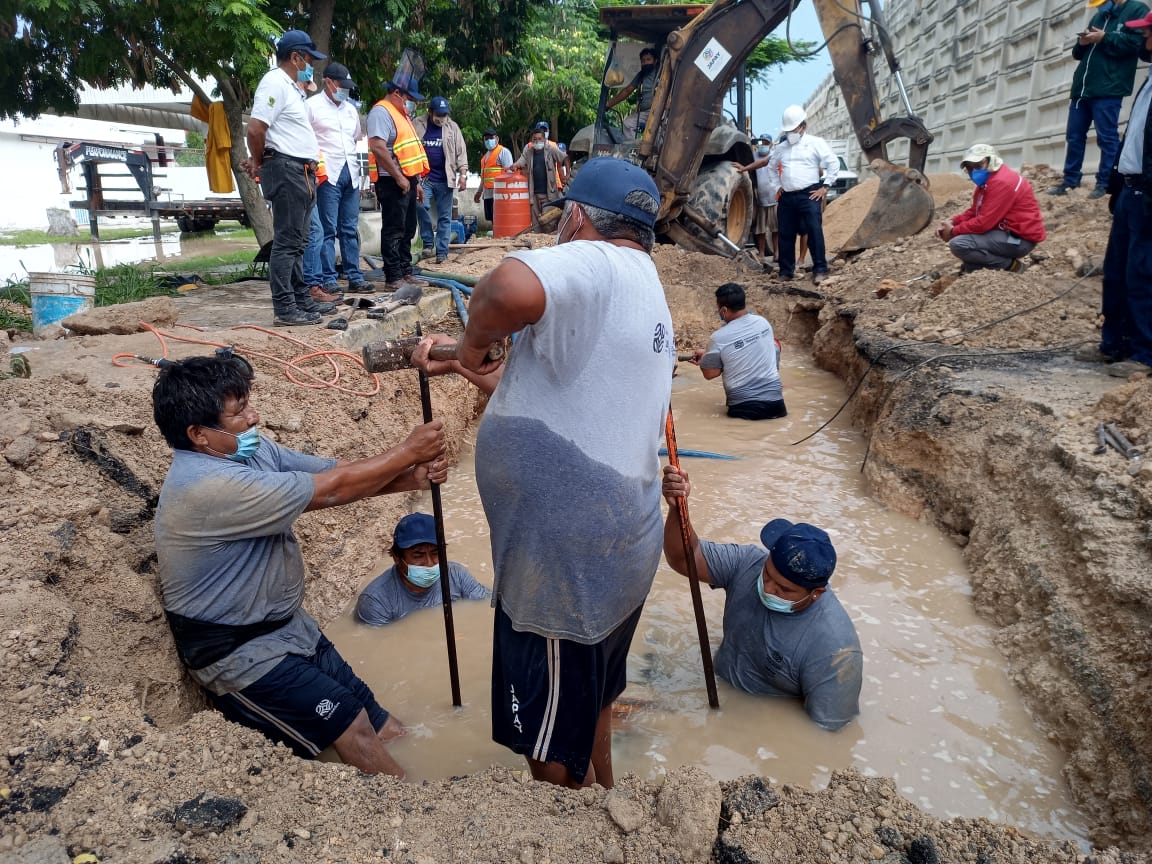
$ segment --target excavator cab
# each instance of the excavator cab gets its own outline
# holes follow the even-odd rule
[[[695,250],[731,256],[740,255],[754,214],[754,198],[750,176],[738,173],[732,163],[748,164],[754,157],[750,139],[725,118],[723,102],[739,67],[760,42],[782,23],[799,0],[717,0],[710,4],[627,6],[605,6],[599,16],[611,35],[596,123],[577,132],[569,147],[575,165],[592,156],[610,155],[640,164],[653,176],[662,197],[656,225],[658,236]],[[933,203],[923,171],[931,134],[912,111],[883,22],[879,0],[812,0],[828,42],[836,81],[842,91],[852,126],[871,169],[882,180],[872,206],[857,232],[839,251],[851,253],[921,231],[932,219]],[[657,49],[659,60],[653,103],[638,141],[624,132],[624,118],[606,107],[612,93],[630,82],[639,65],[635,60],[644,44]],[[882,119],[870,57],[882,49],[899,87],[907,116]],[[889,163],[886,145],[899,138],[909,138],[908,166]]]
[[[611,6],[600,9],[600,19],[611,35],[605,59],[600,98],[595,123],[578,131],[568,146],[577,172],[582,161],[599,156],[622,157],[655,173],[657,159],[641,154],[641,144],[657,130],[648,128],[659,122],[659,117],[651,111],[646,125],[640,123],[636,93],[614,108],[607,107],[613,96],[632,82],[640,67],[640,52],[647,46],[657,54],[657,90],[666,85],[662,67],[670,55],[666,47],[668,37],[710,10],[709,4],[686,4],[682,5]],[[734,162],[746,164],[754,159],[752,140],[729,119],[722,117],[707,132],[686,145],[699,152],[700,162],[691,178],[694,213],[703,217],[695,221],[686,218],[657,228],[660,238],[701,252],[736,255],[749,231],[756,208],[751,176],[735,172]]]

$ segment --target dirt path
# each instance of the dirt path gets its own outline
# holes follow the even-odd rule
[[[697,769],[674,769],[661,784],[625,778],[614,792],[557,790],[501,768],[422,786],[363,776],[342,766],[299,760],[208,710],[177,664],[157,596],[150,514],[170,456],[151,419],[149,369],[117,370],[108,361],[115,351],[156,352],[151,335],[84,337],[40,344],[31,379],[0,380],[0,696],[5,764],[0,787],[0,861],[55,861],[91,851],[102,860],[145,862],[368,861],[591,862],[750,861],[827,862],[1081,862],[1078,851],[980,820],[937,820],[900,798],[890,781],[839,771],[819,793],[747,779],[722,786]],[[1023,276],[989,273],[956,278],[950,253],[931,236],[915,237],[842,265],[818,295],[799,282],[783,287],[724,262],[665,247],[656,252],[682,347],[701,345],[716,323],[711,293],[722,281],[742,281],[792,349],[809,346],[820,363],[855,384],[874,361],[850,410],[872,438],[867,470],[874,493],[890,506],[940,524],[964,547],[980,611],[1000,627],[1000,645],[1036,717],[1069,754],[1068,780],[1100,843],[1129,849],[1092,853],[1096,862],[1144,862],[1152,845],[1152,740],[1146,718],[1152,713],[1149,521],[1152,469],[1114,454],[1093,455],[1096,420],[1113,420],[1144,449],[1152,442],[1152,381],[1121,382],[1071,361],[1067,347],[1041,354],[1001,354],[1095,340],[1099,277],[1077,282],[1077,269],[1103,253],[1107,227],[1105,202],[1041,197],[1051,235]],[[399,440],[420,414],[413,382],[391,382],[373,399],[320,390],[305,393],[259,361],[256,398],[266,429],[290,447],[354,457]],[[323,622],[339,612],[407,502],[384,499],[303,516],[297,530],[312,577],[306,606]],[[458,380],[434,380],[434,401],[457,447],[479,404],[473,390]],[[480,249],[452,260],[452,271],[482,274],[501,258],[500,249]],[[967,335],[957,334],[1060,295],[1060,300]],[[254,333],[250,338],[287,356],[289,351]],[[967,196],[954,194],[943,207],[959,210]]]

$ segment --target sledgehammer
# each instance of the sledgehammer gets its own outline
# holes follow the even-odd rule
[[[371,373],[395,371],[412,368],[411,357],[420,340],[418,336],[392,340],[384,340],[368,343],[361,351],[366,370]],[[429,353],[432,360],[452,360],[457,359],[458,344],[432,346]],[[506,354],[503,343],[496,342],[489,347],[487,358],[492,361],[502,360]]]

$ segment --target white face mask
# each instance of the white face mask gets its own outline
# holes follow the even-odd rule
[[[786,137],[789,144],[794,146],[799,142],[803,134],[797,131],[793,131],[786,133]]]
[[[533,150],[540,151],[544,149],[547,143],[543,141],[533,141],[532,144]]]
[[[434,116],[432,118],[432,122],[435,126],[442,127],[445,125],[446,117]]]

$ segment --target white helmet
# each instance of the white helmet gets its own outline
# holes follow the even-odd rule
[[[795,130],[806,121],[806,113],[801,105],[793,105],[786,108],[783,114],[781,130],[786,133]]]

